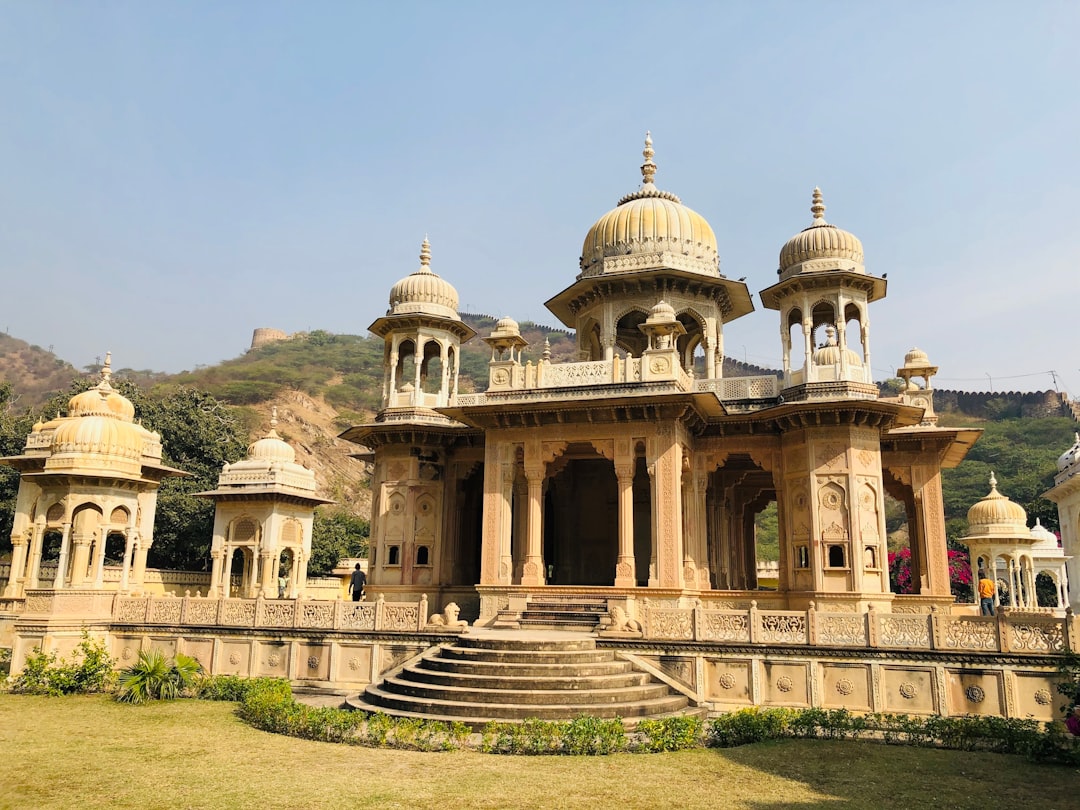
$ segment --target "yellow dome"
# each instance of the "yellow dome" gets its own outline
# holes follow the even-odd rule
[[[141,459],[144,438],[137,426],[111,416],[84,416],[67,419],[57,428],[52,438],[51,448],[54,456],[58,454],[84,454],[107,455],[128,459]]]
[[[989,494],[970,508],[967,517],[970,532],[974,532],[976,527],[987,527],[991,525],[1002,528],[1013,528],[1020,529],[1027,533],[1027,513],[1022,507],[998,492],[996,477],[991,472],[990,481],[991,490]]]
[[[705,218],[682,204],[677,196],[657,188],[653,182],[656,166],[652,159],[654,154],[651,137],[647,135],[643,154],[646,160],[642,167],[643,183],[639,190],[623,197],[615,208],[600,218],[590,229],[583,244],[580,266],[583,276],[599,275],[604,272],[604,259],[664,252],[681,257],[687,269],[713,276],[719,276],[719,261],[716,236]]]
[[[458,294],[455,288],[449,283],[430,270],[430,244],[425,237],[420,254],[421,264],[420,268],[412,274],[397,282],[390,290],[388,315],[425,314],[457,320]]]
[[[814,188],[811,211],[814,217],[812,225],[790,239],[781,249],[779,263],[782,278],[802,271],[802,263],[814,260],[833,260],[829,266],[805,268],[809,271],[825,271],[838,268],[863,272],[864,255],[861,241],[852,234],[827,223],[824,219],[825,206],[819,188]]]
[[[72,397],[68,404],[68,417],[99,416],[114,416],[128,422],[133,421],[135,413],[134,405],[126,398],[113,389],[110,383],[111,373],[111,352],[107,352],[104,364],[101,370],[101,380],[96,387]]]

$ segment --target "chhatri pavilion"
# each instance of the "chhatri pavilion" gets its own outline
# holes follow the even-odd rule
[[[721,274],[716,235],[706,219],[657,185],[652,139],[646,138],[641,184],[587,229],[577,275],[545,305],[577,337],[577,361],[557,364],[545,348],[535,361],[524,359],[525,343],[514,320],[504,317],[484,340],[492,349],[487,389],[471,394],[458,390],[459,346],[474,333],[457,315],[458,294],[431,266],[431,250],[425,239],[418,269],[392,286],[388,311],[369,328],[386,342],[382,408],[372,423],[352,428],[342,435],[367,448],[374,463],[370,586],[391,599],[426,593],[484,623],[513,621],[529,602],[583,595],[625,598],[630,616],[637,598],[683,605],[757,591],[754,518],[772,501],[778,505],[780,554],[777,606],[802,610],[810,603],[843,611],[890,610],[884,504],[886,492],[906,506],[917,595],[926,605],[951,603],[940,470],[960,462],[980,431],[938,427],[929,380],[937,370],[920,350],[910,352],[899,372],[909,385],[897,399],[882,398],[871,376],[870,307],[885,298],[887,281],[868,272],[860,239],[826,221],[822,193],[814,188],[810,224],[781,246],[776,282],[758,294],[779,321],[784,366],[780,376],[724,377],[724,326],[755,310],[747,285]]]

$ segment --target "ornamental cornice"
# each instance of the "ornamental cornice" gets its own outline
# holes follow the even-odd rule
[[[351,427],[339,435],[339,438],[367,447],[373,450],[380,447],[398,445],[428,445],[450,447],[482,446],[484,442],[483,432],[472,427],[454,422],[455,427],[445,426],[429,426],[413,424],[376,423]]]

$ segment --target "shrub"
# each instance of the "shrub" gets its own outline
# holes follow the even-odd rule
[[[141,650],[135,664],[122,671],[118,680],[117,700],[124,702],[141,703],[153,700],[169,700],[195,691],[196,682],[202,673],[202,667],[196,659],[178,653],[171,662],[158,650]]]
[[[85,630],[72,661],[57,657],[56,652],[45,653],[38,647],[27,656],[23,670],[13,683],[11,688],[18,693],[59,696],[68,694],[102,692],[107,691],[112,685],[114,661],[107,653],[102,642],[91,639]]]
[[[640,736],[637,750],[652,752],[676,751],[699,747],[701,745],[704,725],[700,717],[694,716],[677,716],[658,719],[644,719],[638,725],[637,730]]]

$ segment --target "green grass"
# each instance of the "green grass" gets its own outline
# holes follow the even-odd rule
[[[104,696],[53,698],[0,695],[0,808],[305,808],[640,808],[876,808],[1080,807],[1080,770],[1033,765],[1018,757],[897,747],[868,743],[789,740],[724,750],[699,750],[669,754],[628,754],[605,757],[510,757],[467,752],[419,753],[320,743],[262,733],[238,720],[234,704],[185,700],[136,706],[117,703]]]

